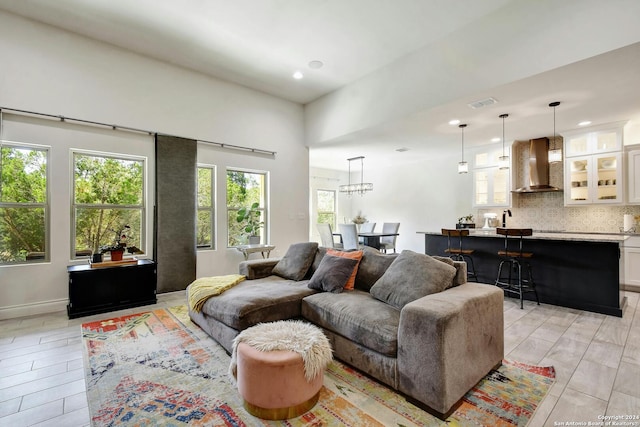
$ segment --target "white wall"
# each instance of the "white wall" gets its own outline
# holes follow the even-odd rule
[[[303,143],[303,109],[299,105],[239,86],[217,80],[47,26],[0,12],[0,55],[3,59],[0,75],[0,106],[140,128],[167,134],[276,151],[275,159],[198,148],[199,161],[218,165],[218,206],[224,206],[224,192],[220,191],[225,167],[230,166],[267,170],[270,174],[271,236],[279,254],[292,242],[307,240],[309,235],[308,202],[309,187],[308,152]],[[0,267],[0,318],[39,313],[64,308],[68,294],[66,271],[68,257],[55,257],[48,266]],[[219,229],[218,250],[198,254],[198,275],[235,272],[242,255],[226,249],[225,238]],[[68,208],[68,200],[52,202]],[[44,144],[48,141],[32,141]]]
[[[454,227],[458,217],[471,213],[472,189],[472,174],[459,175],[457,172],[458,152],[435,156],[427,160],[399,165],[391,164],[377,169],[375,174],[368,173],[367,181],[373,183],[375,190],[362,196],[355,195],[350,198],[350,210],[343,210],[337,221],[342,222],[344,217],[350,219],[360,211],[371,222],[376,222],[376,231],[381,231],[383,222],[400,222],[399,236],[396,243],[398,251],[406,249],[424,253],[424,235],[417,232],[438,230],[443,227]],[[346,184],[347,177],[344,173],[337,185]],[[310,172],[314,175],[318,171],[314,169]]]

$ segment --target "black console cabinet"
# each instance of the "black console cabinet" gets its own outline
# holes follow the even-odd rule
[[[73,318],[127,308],[156,303],[156,265],[153,261],[144,259],[134,264],[97,268],[93,268],[89,265],[78,265],[68,266],[69,284],[69,302],[67,309],[69,318]]]

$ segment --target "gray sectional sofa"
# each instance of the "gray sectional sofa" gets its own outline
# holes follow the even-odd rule
[[[310,288],[309,283],[317,287],[319,272],[327,270],[326,249],[312,243],[294,244],[282,259],[251,260],[240,263],[239,273],[246,275],[247,280],[206,302],[201,312],[190,311],[191,319],[231,353],[233,340],[239,332],[258,323],[286,319],[303,318],[319,326],[330,340],[335,357],[360,370],[416,401],[431,412],[443,417],[449,414],[466,392],[503,360],[503,291],[488,284],[466,283],[466,264],[405,251],[398,255],[385,255],[367,247],[358,265],[354,290],[328,292]],[[432,283],[445,281],[443,291]],[[332,276],[322,283],[332,285]],[[302,247],[307,257],[298,256]],[[310,250],[314,254],[309,262]]]

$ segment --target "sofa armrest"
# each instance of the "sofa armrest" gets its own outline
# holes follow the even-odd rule
[[[411,302],[401,310],[398,334],[398,389],[415,398],[437,412],[445,415],[458,400],[492,369],[501,363],[504,351],[503,290],[488,284],[467,283]]]
[[[269,258],[267,259],[261,259],[242,261],[239,265],[239,274],[245,275],[248,280],[260,279],[272,275],[272,271],[274,266],[280,261],[280,258]]]
[[[467,283],[467,263],[464,261],[454,261],[454,266],[456,269],[456,274],[453,280],[454,286],[461,285]]]

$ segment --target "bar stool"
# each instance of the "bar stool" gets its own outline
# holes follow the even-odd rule
[[[474,264],[472,255],[475,251],[472,249],[463,249],[463,237],[469,235],[469,229],[443,229],[441,231],[442,235],[447,236],[447,240],[448,246],[444,253],[448,253],[450,258],[457,261],[463,261],[467,262],[467,272],[468,280],[473,280],[477,282],[478,280]],[[458,237],[458,248],[452,247],[452,237]]]
[[[532,236],[532,229],[508,228],[497,228],[495,233],[505,236],[504,250],[498,252],[498,255],[504,258],[499,264],[498,275],[494,285],[502,288],[506,292],[518,295],[520,299],[521,309],[523,309],[523,294],[526,292],[534,292],[537,304],[540,305],[538,296],[533,279],[531,266],[527,260],[533,258],[533,253],[523,251],[523,237]],[[502,277],[504,264],[508,264],[508,277]],[[522,269],[524,265],[528,273],[528,279],[523,279],[522,274]],[[510,245],[510,241],[518,244],[517,248],[513,249],[513,244]],[[515,271],[515,277],[511,274]]]

